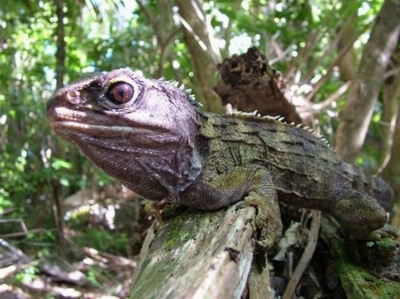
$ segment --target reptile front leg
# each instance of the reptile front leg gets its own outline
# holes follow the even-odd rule
[[[282,225],[278,200],[277,193],[270,174],[266,169],[259,167],[253,175],[253,184],[249,187],[248,194],[245,198],[245,203],[257,208],[257,214],[255,222],[257,228],[261,229],[261,240],[258,242],[267,250],[271,248],[277,244],[280,238],[282,231]]]
[[[246,204],[256,207],[257,211],[257,215],[255,221],[256,227],[261,230],[261,240],[258,242],[267,250],[277,244],[281,235],[282,230],[282,226],[278,202],[277,193],[272,178],[267,169],[258,165],[251,165],[237,166],[225,172],[216,174],[216,171],[204,171],[202,176],[190,187],[181,194],[180,199],[181,204],[204,210],[214,210],[228,206],[244,198]]]

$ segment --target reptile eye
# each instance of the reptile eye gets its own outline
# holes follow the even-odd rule
[[[126,103],[130,100],[131,100],[134,94],[134,89],[131,85],[124,82],[120,82],[111,86],[108,96],[111,101],[117,104],[122,104]]]

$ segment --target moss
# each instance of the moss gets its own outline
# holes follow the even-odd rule
[[[344,245],[343,240],[339,239],[335,233],[337,228],[325,218],[322,225],[322,233],[325,240],[329,243],[336,270],[339,276],[348,299],[400,299],[400,283],[388,278],[392,273],[390,268],[383,268],[382,256],[386,254],[392,253],[396,246],[396,242],[389,238],[385,238],[379,241],[373,242],[365,242],[360,241],[349,244],[346,241],[347,251]],[[379,272],[375,269],[365,269],[365,267],[371,268],[378,267],[381,275],[373,275]],[[388,269],[385,273],[383,269]],[[358,259],[358,264],[355,263]],[[361,256],[361,263],[359,259]]]
[[[168,225],[168,231],[165,235],[163,239],[164,244],[159,245],[165,247],[165,249],[170,250],[174,248],[179,248],[186,243],[193,237],[193,233],[205,227],[205,224],[208,213],[203,212],[195,209],[186,208],[183,212],[182,210],[168,211],[167,217],[164,217],[164,210],[163,213],[163,218],[169,218],[165,223],[165,225]]]

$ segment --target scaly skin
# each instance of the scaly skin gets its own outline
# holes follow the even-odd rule
[[[94,75],[57,91],[47,105],[47,113],[50,125],[56,134],[75,145],[100,168],[140,195],[161,205],[168,203],[178,203],[204,210],[216,210],[230,205],[244,198],[247,204],[256,206],[258,210],[256,224],[262,231],[262,244],[268,249],[275,245],[280,236],[282,228],[278,203],[278,199],[288,204],[306,208],[318,209],[332,214],[350,235],[358,239],[375,240],[388,234],[397,235],[393,228],[385,224],[387,217],[385,211],[378,203],[393,200],[393,191],[382,179],[367,175],[363,169],[344,163],[326,143],[306,130],[273,119],[246,115],[220,116],[201,112],[197,104],[186,92],[167,82],[147,79],[127,69],[120,69],[107,73]]]

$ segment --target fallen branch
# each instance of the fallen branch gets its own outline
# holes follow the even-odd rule
[[[253,231],[252,223],[255,215],[255,208],[246,206],[241,202],[225,210],[214,212],[206,212],[190,210],[172,219],[163,225],[156,224],[151,227],[143,246],[138,268],[133,279],[131,298],[232,298],[240,298],[245,288],[247,279],[251,268],[255,243],[252,239]],[[265,277],[266,273],[261,271],[261,277]],[[266,288],[262,294],[266,295]]]

